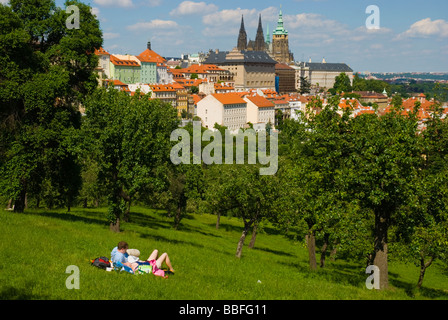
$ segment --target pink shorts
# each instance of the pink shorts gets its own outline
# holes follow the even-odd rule
[[[149,262],[152,267],[152,272],[154,275],[164,277],[165,273],[162,269],[159,269],[157,265],[156,260],[154,260],[149,261]]]

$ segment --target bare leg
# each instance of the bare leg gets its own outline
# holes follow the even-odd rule
[[[174,272],[173,268],[172,267],[171,262],[169,258],[167,253],[163,253],[157,260],[157,265],[160,269],[161,268],[163,261],[167,265],[170,271]]]
[[[157,249],[153,251],[147,260],[147,261],[156,260],[158,256],[158,251]]]

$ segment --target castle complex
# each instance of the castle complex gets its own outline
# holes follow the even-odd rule
[[[268,27],[266,38],[265,38],[262,25],[261,14],[259,17],[259,21],[255,41],[251,40],[248,41],[244,23],[244,17],[242,17],[237,46],[238,51],[250,51],[265,52],[269,54],[271,58],[280,63],[284,63],[288,64],[294,60],[293,55],[289,49],[288,31],[284,27],[282,11],[280,9],[279,17],[276,28],[273,32],[272,41],[270,40],[269,29]]]

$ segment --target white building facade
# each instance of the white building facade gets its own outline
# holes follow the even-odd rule
[[[237,95],[230,93],[225,94],[212,94],[207,96],[197,103],[197,115],[201,118],[203,126],[209,129],[212,129],[216,123],[222,126],[226,126],[232,133],[236,132],[241,128],[245,128],[247,121],[247,102]]]

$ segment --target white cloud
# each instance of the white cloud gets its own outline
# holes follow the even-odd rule
[[[91,13],[96,16],[98,17],[100,13],[100,12],[99,8],[95,7],[92,7],[91,9]]]
[[[239,8],[235,9],[229,9],[223,10],[208,14],[203,17],[203,23],[211,26],[215,25],[219,27],[227,27],[230,25],[236,25],[239,30],[242,14],[244,18],[246,28],[256,26],[258,25],[258,17],[261,13],[263,22],[270,21],[278,18],[278,9],[274,7],[269,7],[259,11],[256,9],[243,9]]]
[[[170,12],[170,15],[178,15],[176,16],[182,15],[203,14],[214,12],[218,10],[217,6],[213,4],[208,4],[204,2],[183,1],[185,2],[180,3],[178,7],[174,9]]]
[[[287,15],[284,17],[285,25],[286,29],[296,30],[300,31],[307,30],[312,33],[318,34],[321,33],[330,35],[331,34],[337,34],[342,36],[347,34],[348,32],[346,25],[334,20],[327,19],[323,16],[318,14],[307,13],[303,13],[292,16],[293,15]]]
[[[444,37],[442,38],[448,37],[448,22],[441,19],[432,21],[430,17],[416,22],[406,31],[398,35],[397,39],[412,37],[426,37],[433,36]]]
[[[105,38],[106,40],[118,38],[121,35],[117,33],[109,33],[105,32],[107,33],[103,33],[104,40]]]
[[[150,29],[174,29],[179,27],[179,26],[175,21],[167,20],[162,20],[157,19],[147,22],[140,22],[133,25],[127,26],[128,31],[129,30]]]
[[[263,28],[266,29],[267,21],[276,21],[278,18],[278,8],[274,7],[269,7],[259,11],[256,9],[243,9],[239,8],[235,9],[228,9],[215,12],[205,15],[202,20],[206,26],[203,30],[203,34],[206,36],[229,36],[233,35],[237,38],[242,16],[244,16],[244,20],[246,31],[250,39],[255,38],[256,30],[260,13],[262,17]],[[273,27],[271,22],[270,29]]]
[[[0,0],[0,3],[5,5],[8,4],[9,0]]]
[[[94,0],[95,3],[102,6],[115,7],[132,7],[133,5],[132,0]]]

